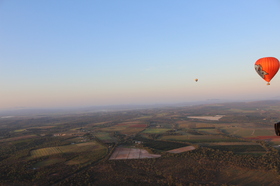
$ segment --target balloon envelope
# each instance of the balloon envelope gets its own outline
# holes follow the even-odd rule
[[[260,76],[266,81],[269,83],[271,80],[275,75],[278,72],[280,64],[279,65],[279,60],[273,57],[265,57],[258,59],[255,63],[255,69]]]

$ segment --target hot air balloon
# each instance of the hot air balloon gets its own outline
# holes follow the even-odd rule
[[[195,79],[196,83],[198,80],[199,79]]]
[[[274,124],[275,132],[277,136],[280,136],[280,122]]]
[[[279,60],[273,57],[266,57],[258,59],[255,63],[255,69],[260,76],[266,81],[268,82],[267,85],[271,85],[270,84],[271,79],[275,76],[275,74],[278,72],[280,64],[279,65]]]

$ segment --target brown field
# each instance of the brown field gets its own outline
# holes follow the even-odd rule
[[[123,123],[119,124],[115,125],[117,126],[127,126],[129,124]]]
[[[129,121],[121,123],[123,124],[127,124],[132,125],[130,124],[135,124],[144,123],[141,121],[135,120],[137,121]]]
[[[141,116],[137,118],[134,119],[146,119],[154,117],[152,116]]]
[[[130,122],[126,122],[120,123],[116,125],[102,129],[99,131],[107,132],[114,131],[118,131],[122,133],[122,134],[131,135],[132,135],[136,133],[140,132],[146,128],[147,126],[145,123],[144,125],[142,121],[132,121]]]
[[[10,138],[0,140],[0,142],[8,142],[13,141],[26,139],[31,138],[37,137],[37,135],[25,135],[23,136],[22,136]]]
[[[265,140],[276,141],[280,141],[280,137],[278,136],[258,136],[254,137],[250,137],[246,139],[260,140]]]
[[[219,145],[223,146],[232,145],[258,145],[258,143],[250,142],[219,142],[215,143],[211,143],[211,145],[218,146]]]
[[[117,131],[121,131],[125,129],[127,127],[125,126],[110,126],[112,127],[102,128],[98,130],[100,131],[107,132],[110,131],[108,132]]]
[[[128,126],[143,124],[143,122],[141,121],[131,121],[127,122],[123,122],[116,125],[117,126],[125,126],[130,127]]]
[[[181,124],[185,125],[183,124],[189,124],[191,122],[187,121],[179,121],[176,123]]]
[[[134,125],[129,126],[131,127],[140,128],[144,128],[148,126],[145,124],[136,124]]]
[[[120,132],[123,134],[129,135],[133,135],[144,130],[146,128],[139,128],[141,127],[135,128],[129,127]]]
[[[94,126],[96,126],[106,124],[112,122],[110,121],[104,121],[106,122],[101,122],[89,124],[88,123],[87,127]]]
[[[173,153],[180,153],[188,151],[195,150],[195,147],[193,146],[188,146],[180,148],[179,148],[168,151],[166,152]]]
[[[17,129],[19,130],[14,130],[14,132],[24,132],[28,130],[25,129]]]
[[[179,121],[178,123],[180,128],[196,128],[211,127],[215,127],[215,124],[211,124],[202,122],[198,122],[186,121]]]
[[[26,128],[29,129],[48,129],[56,127],[57,126],[43,126],[41,127],[36,127]]]
[[[249,186],[275,186],[279,185],[279,180],[278,176],[279,176],[276,171],[266,171],[260,170],[246,169],[234,166],[228,166],[227,168],[222,171],[221,170],[221,174],[218,179],[227,184],[224,185],[228,185]],[[229,177],[233,178],[235,179],[230,179]]]
[[[162,156],[160,155],[154,154],[150,154],[145,150],[143,149],[131,148],[117,147],[113,153],[110,158],[110,160],[130,159],[136,159],[153,158],[157,158]]]

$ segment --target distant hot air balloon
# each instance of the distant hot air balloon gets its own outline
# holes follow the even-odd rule
[[[273,57],[265,57],[258,59],[255,63],[255,69],[260,76],[266,81],[268,82],[267,85],[269,85],[271,80],[275,75],[278,71],[280,66],[278,59],[277,59]]]
[[[196,83],[198,80],[199,79],[195,79]]]

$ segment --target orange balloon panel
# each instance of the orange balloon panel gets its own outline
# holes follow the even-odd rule
[[[275,75],[278,71],[280,66],[279,63],[278,59],[277,59],[273,57],[265,57],[256,61],[255,65],[255,69],[257,72],[265,81],[270,82],[271,80]]]

